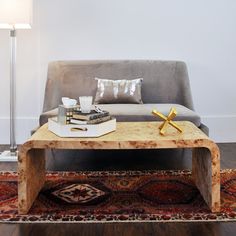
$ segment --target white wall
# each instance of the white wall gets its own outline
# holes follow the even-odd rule
[[[37,120],[42,108],[47,66],[48,62],[53,60],[80,59],[161,59],[182,60],[187,63],[196,111],[202,116],[203,120],[210,128],[212,138],[216,141],[224,142],[231,141],[236,142],[236,108],[235,103],[236,99],[235,86],[236,42],[236,0],[231,0],[138,0],[34,0],[34,25],[32,30],[18,31],[17,86],[17,143],[23,143],[29,135],[30,130],[37,125]],[[9,72],[9,36],[7,31],[0,31],[0,91],[1,95],[0,104],[0,143],[8,143],[9,136],[8,131]]]

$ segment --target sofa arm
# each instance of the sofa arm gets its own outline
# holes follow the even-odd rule
[[[208,136],[209,136],[209,129],[205,124],[201,123],[202,124],[198,127]]]
[[[49,118],[51,118],[57,116],[58,112],[58,108],[55,108],[55,109],[45,112],[40,115],[39,122],[40,126],[41,126],[46,123],[47,123]]]
[[[31,130],[31,136],[41,127],[39,126],[35,127],[35,128]]]

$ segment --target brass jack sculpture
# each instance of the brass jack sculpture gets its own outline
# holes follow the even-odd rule
[[[152,109],[152,114],[158,116],[164,120],[164,122],[160,125],[159,130],[160,128],[160,134],[163,135],[165,134],[167,127],[168,123],[169,124],[180,132],[184,132],[183,131],[176,123],[172,121],[175,116],[176,118],[177,112],[178,111],[174,108],[171,108],[171,109],[167,117],[161,113],[154,109],[153,111]]]

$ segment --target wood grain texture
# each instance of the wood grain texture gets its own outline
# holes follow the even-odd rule
[[[47,124],[41,127],[22,147],[20,151],[19,164],[19,213],[25,213],[28,211],[41,188],[44,182],[45,174],[45,159],[43,150],[48,149],[96,149],[100,150],[111,149],[153,149],[176,148],[207,148],[210,152],[210,158],[205,157],[206,155],[201,156],[199,151],[194,152],[193,162],[194,176],[196,183],[206,202],[212,211],[220,211],[220,191],[219,186],[220,182],[220,171],[219,167],[220,156],[218,148],[215,143],[211,140],[199,129],[192,122],[183,121],[179,121],[178,124],[185,132],[179,133],[171,126],[168,127],[164,136],[159,134],[159,127],[162,122],[118,122],[116,131],[97,138],[61,138],[47,130]],[[33,175],[33,179],[29,177]],[[204,183],[202,179],[206,180]]]
[[[147,236],[159,235],[164,236],[189,236],[193,235],[206,236],[235,236],[236,228],[236,222],[209,222],[168,223],[126,223],[114,223],[110,224],[96,223],[93,224],[89,223],[84,223],[80,224],[76,223],[35,223],[13,224],[0,224],[0,235],[9,236],[66,236],[64,235],[72,236],[76,236],[80,235],[85,236]]]
[[[205,141],[209,142],[209,138],[191,122],[183,121],[176,122],[184,131],[183,133],[179,133],[173,127],[169,126],[164,136],[159,134],[159,127],[163,122],[118,122],[116,131],[97,138],[62,138],[55,135],[47,129],[47,124],[43,125],[31,138],[29,141],[24,144],[25,146],[42,148],[73,149],[144,149],[168,148],[189,147],[198,147],[205,144]]]
[[[193,149],[192,164],[192,174],[196,185],[200,191],[204,199],[210,208],[212,212],[216,212],[220,211],[220,153],[217,145],[210,144],[212,145],[207,148],[197,148]]]
[[[125,223],[111,223],[113,224],[93,223],[95,224],[87,223],[78,224],[72,223],[60,223],[51,224],[44,223],[36,224],[19,224],[15,225],[15,229],[12,234],[12,230],[9,224],[6,228],[5,232],[9,227],[9,234],[2,234],[5,236],[54,236],[66,236],[64,235],[73,236],[112,236],[155,236],[153,235],[162,236],[189,236],[193,235],[206,236],[235,236],[235,223],[205,223],[207,222],[199,223],[155,223]]]
[[[23,145],[20,151],[18,159],[18,175],[19,173],[18,180],[18,208],[19,214],[25,214],[27,213],[36,197],[43,186],[45,181],[45,160],[44,149],[28,149]]]

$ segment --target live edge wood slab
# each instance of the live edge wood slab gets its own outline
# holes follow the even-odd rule
[[[20,214],[26,214],[31,207],[34,201],[44,184],[45,180],[45,149],[152,149],[175,148],[193,148],[192,165],[192,175],[195,183],[212,212],[216,212],[220,211],[220,155],[218,146],[207,136],[191,122],[183,121],[177,122],[177,124],[183,129],[184,133],[179,133],[170,126],[168,128],[164,136],[159,134],[159,127],[162,122],[118,122],[116,131],[97,138],[61,138],[49,131],[46,124],[38,129],[34,135],[25,143],[21,147],[18,160],[18,172],[19,176],[18,187],[18,210]]]

